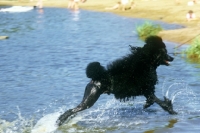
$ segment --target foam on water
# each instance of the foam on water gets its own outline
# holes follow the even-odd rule
[[[104,105],[99,104],[97,108],[91,108],[87,110],[80,112],[74,117],[65,123],[60,127],[55,126],[56,121],[59,116],[65,111],[62,110],[69,110],[63,107],[60,111],[57,111],[53,113],[49,113],[44,115],[38,120],[33,123],[34,119],[27,119],[23,118],[18,107],[18,119],[12,122],[8,122],[4,120],[0,120],[0,128],[2,133],[67,133],[90,132],[101,132],[103,133],[109,131],[115,131],[119,129],[132,130],[138,131],[147,129],[147,125],[151,126],[151,124],[160,123],[158,124],[164,125],[171,119],[178,118],[181,122],[180,115],[176,116],[169,116],[173,118],[171,118],[167,115],[163,115],[166,112],[160,111],[155,111],[154,107],[146,111],[142,109],[142,106],[144,101],[143,97],[139,97],[131,101],[124,103],[120,102],[114,98],[109,99]],[[179,113],[181,110],[183,115],[187,113],[183,108],[178,107]],[[175,95],[179,102],[179,98],[180,95]],[[162,119],[158,118],[160,117],[159,113],[162,113]],[[168,94],[173,96],[169,90]],[[177,106],[177,104],[174,105]],[[154,114],[157,113],[157,115]]]
[[[174,105],[174,109],[180,113],[176,116],[169,116],[159,107],[151,106],[148,110],[143,110],[143,105],[145,102],[145,97],[137,97],[136,99],[125,102],[120,102],[111,96],[106,96],[100,99],[102,102],[95,104],[95,106],[87,110],[77,113],[77,115],[68,121],[67,121],[60,127],[56,127],[56,121],[61,114],[65,111],[73,107],[72,105],[67,107],[66,106],[60,107],[59,111],[54,111],[54,113],[49,112],[43,113],[42,117],[29,119],[22,116],[21,112],[19,107],[17,107],[17,113],[15,113],[17,119],[11,122],[0,120],[0,132],[5,133],[58,133],[56,132],[63,133],[92,132],[104,132],[112,130],[122,129],[133,130],[137,131],[146,129],[151,123],[165,125],[169,119],[177,119],[181,121],[187,120],[190,114],[197,116],[198,116],[200,110],[198,109],[199,105],[197,95],[190,87],[189,89],[187,82],[180,79],[174,80],[166,79],[162,86],[162,90],[163,96],[165,96],[172,100]],[[162,115],[162,120],[155,117]],[[195,108],[194,104],[197,104],[197,107]],[[182,103],[187,102],[187,105]],[[40,113],[40,111],[36,113]]]
[[[1,133],[24,133],[30,130],[33,124],[34,119],[28,119],[24,118],[21,114],[20,109],[17,105],[17,109],[18,111],[17,113],[13,113],[17,116],[17,120],[16,118],[15,120],[11,122],[4,120],[0,119],[0,129]]]
[[[165,80],[162,87],[162,91],[163,95],[170,99],[174,105],[175,111],[176,109],[179,113],[180,114],[186,114],[194,112],[199,112],[199,111],[198,107],[200,106],[199,102],[199,98],[197,96],[198,94],[193,91],[192,88],[190,88],[187,82],[181,79],[171,80],[172,79],[169,79]],[[197,105],[199,106],[194,106]]]
[[[58,127],[56,124],[56,122],[58,118],[61,114],[62,113],[56,112],[55,113],[49,114],[46,115],[39,120],[36,124],[31,131],[31,133],[51,133],[57,129]]]
[[[12,13],[25,12],[32,10],[33,10],[33,7],[27,6],[13,6],[9,8],[4,8],[0,10],[0,12],[7,12]]]

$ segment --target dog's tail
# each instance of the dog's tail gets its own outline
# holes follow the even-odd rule
[[[98,81],[105,77],[106,73],[106,69],[102,66],[101,66],[99,62],[93,62],[89,63],[86,69],[86,74],[88,78],[90,78],[95,81]]]

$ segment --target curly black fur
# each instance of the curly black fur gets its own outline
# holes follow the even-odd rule
[[[91,78],[92,80],[96,80],[101,81],[101,79],[105,79],[109,81],[108,84],[101,83],[104,87],[107,86],[107,90],[109,87],[109,92],[114,94],[116,99],[125,100],[123,101],[130,99],[128,98],[133,98],[136,96],[143,95],[147,97],[152,94],[154,94],[155,88],[156,83],[158,82],[156,70],[157,67],[162,64],[163,60],[166,60],[167,55],[165,47],[166,47],[161,38],[157,36],[150,36],[145,40],[146,44],[142,47],[131,47],[130,49],[131,53],[126,56],[116,60],[112,63],[108,64],[106,69],[102,66],[101,66],[99,62],[94,62],[89,64],[86,70],[87,77]]]
[[[87,77],[93,79],[91,80],[96,81],[101,80],[101,78],[105,76],[106,72],[106,69],[102,66],[101,66],[99,62],[91,62],[93,63],[89,63],[86,69],[86,73]]]
[[[158,82],[156,70],[159,65],[169,65],[168,61],[172,61],[174,59],[168,55],[166,50],[165,45],[160,37],[156,36],[150,36],[145,40],[146,44],[142,47],[131,47],[130,49],[131,53],[124,57],[116,60],[113,62],[107,65],[107,68],[101,66],[99,62],[93,62],[89,64],[86,69],[86,74],[88,78],[91,78],[91,81],[86,86],[83,98],[80,104],[76,107],[67,111],[58,118],[57,123],[60,127],[69,117],[78,112],[90,108],[97,101],[101,94],[106,93],[110,93],[114,94],[116,99],[125,101],[140,95],[144,95],[147,99],[143,109],[150,107],[154,102],[161,106],[164,110],[169,112],[171,114],[177,114],[173,109],[172,104],[170,100],[164,97],[164,101],[157,98],[154,94],[155,89],[154,85]]]

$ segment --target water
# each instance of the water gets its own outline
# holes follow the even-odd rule
[[[85,86],[90,81],[85,75],[85,69],[88,63],[94,61],[100,61],[104,66],[111,61],[129,53],[129,45],[142,46],[144,43],[138,39],[135,30],[136,26],[147,20],[143,19],[136,19],[123,17],[109,13],[94,12],[81,10],[77,12],[70,11],[66,9],[50,8],[19,13],[4,13],[0,12],[0,34],[9,36],[9,39],[0,41],[0,119],[0,132],[7,133],[29,133],[35,124],[43,117],[52,113],[61,112],[74,107],[79,104],[82,98]],[[145,99],[142,97],[138,97],[133,101],[122,103],[114,99],[113,95],[102,95],[93,107],[87,110],[81,112],[67,124],[57,129],[54,133],[67,133],[71,132],[76,133],[80,132],[85,133],[134,133],[170,133],[174,132],[179,133],[195,133],[200,131],[199,122],[200,124],[200,89],[199,91],[200,68],[198,64],[188,63],[181,54],[175,55],[172,53],[177,52],[173,49],[177,44],[166,42],[168,51],[175,59],[170,66],[160,66],[158,70],[159,83],[156,87],[156,95],[160,98],[166,96],[173,100],[174,108],[180,114],[176,115],[170,115],[155,104],[146,110],[142,109]],[[161,24],[163,28],[168,29],[181,28],[182,26],[176,25],[172,25],[161,22],[152,22],[154,23]],[[178,51],[184,50],[187,46],[182,46]]]

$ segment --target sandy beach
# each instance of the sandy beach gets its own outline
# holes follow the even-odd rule
[[[147,18],[153,20],[158,20],[173,24],[179,24],[184,26],[185,28],[181,29],[169,30],[162,31],[158,34],[165,40],[168,41],[175,42],[181,45],[184,44],[190,44],[193,39],[198,36],[200,36],[200,10],[199,12],[200,5],[200,1],[197,1],[197,3],[191,6],[188,6],[187,4],[189,0],[181,0],[180,3],[176,3],[175,0],[134,0],[134,1],[136,5],[133,9],[129,10],[123,11],[119,9],[115,10],[107,10],[104,8],[114,6],[117,2],[119,0],[88,0],[84,3],[79,3],[80,9],[97,11],[102,12],[111,12],[120,15],[128,17],[143,18]],[[27,0],[0,0],[0,6],[11,5],[32,6],[36,5],[36,0],[31,1]],[[68,0],[44,0],[43,2],[43,6],[46,7],[54,7],[67,8],[68,2]],[[190,21],[188,22],[186,19],[186,15],[189,10],[193,10],[197,18],[196,20]],[[129,5],[126,6],[129,7]]]

